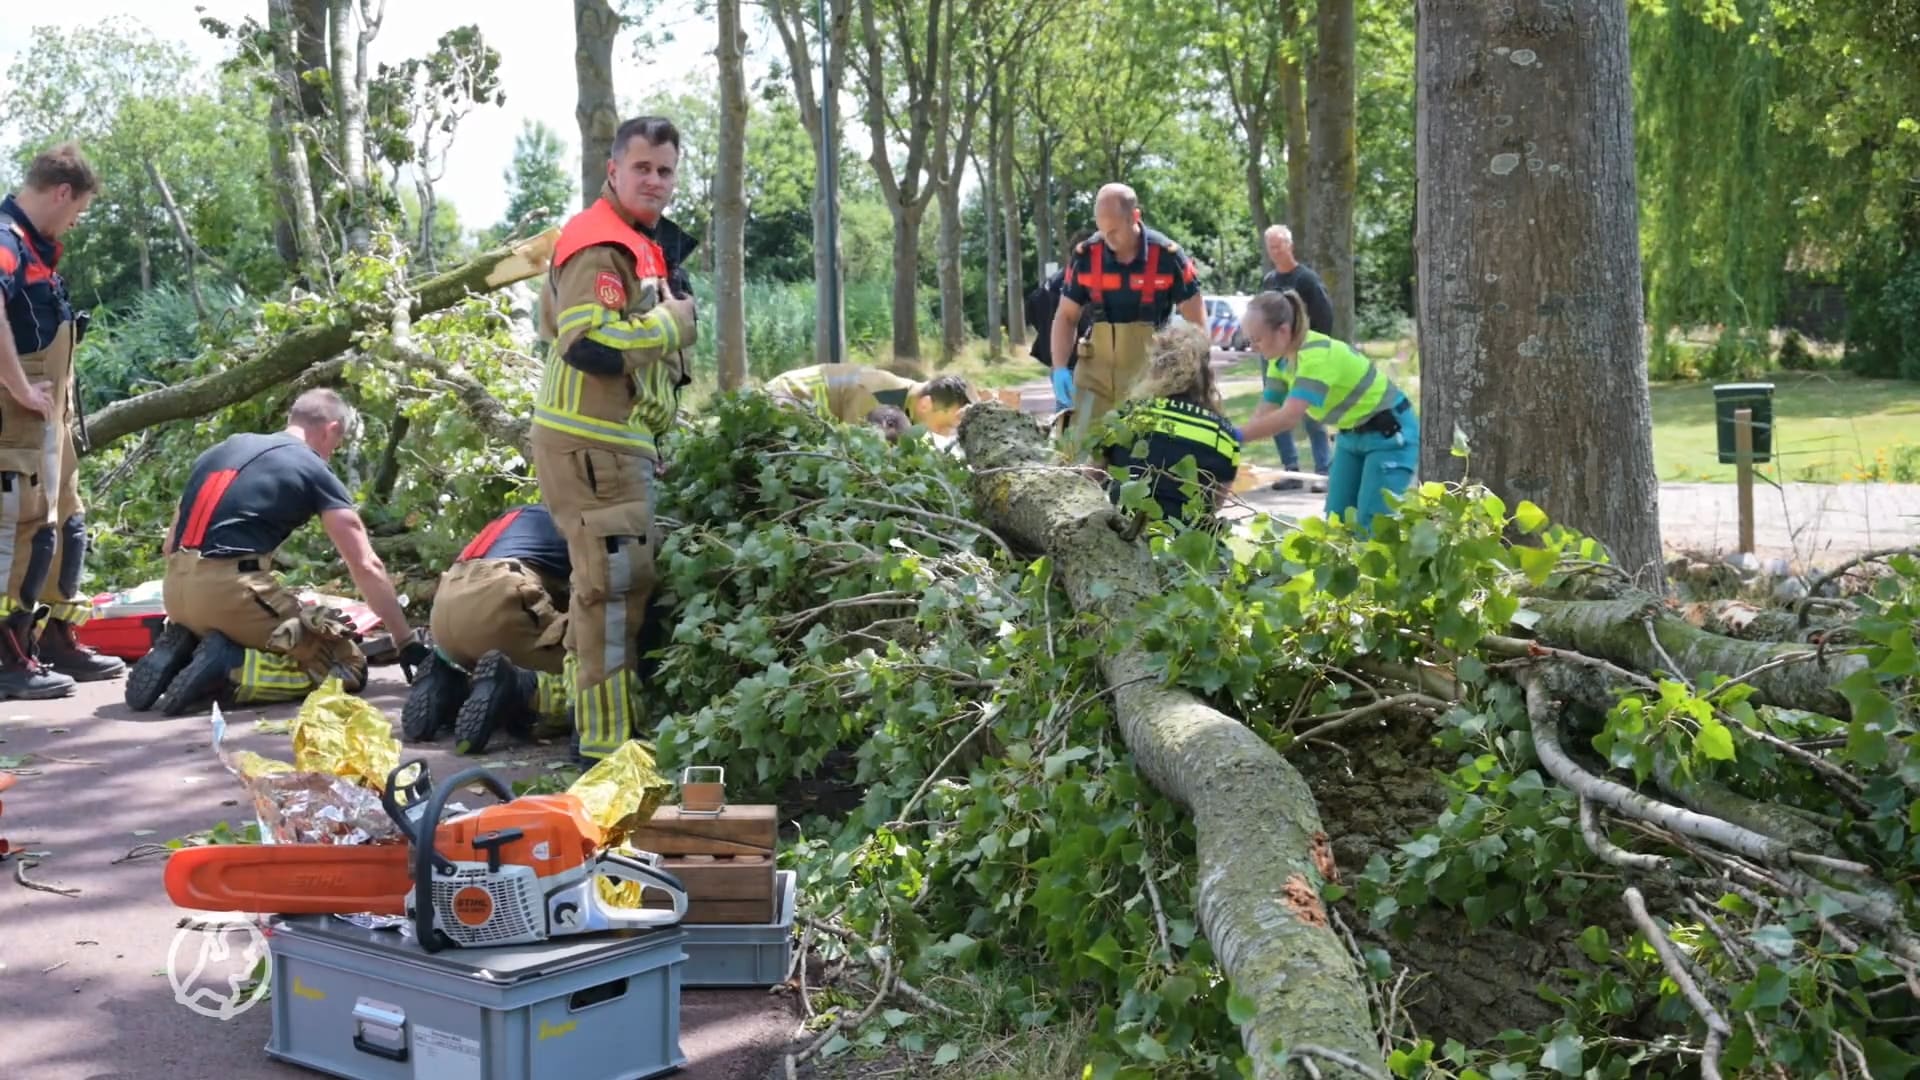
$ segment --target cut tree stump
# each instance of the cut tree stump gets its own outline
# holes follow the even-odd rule
[[[1102,656],[1101,670],[1113,692],[1121,735],[1148,782],[1193,814],[1197,835],[1197,906],[1205,933],[1236,991],[1255,1002],[1255,1012],[1240,1031],[1258,1077],[1282,1076],[1268,1048],[1314,1046],[1341,1053],[1384,1073],[1362,979],[1319,898],[1320,888],[1338,872],[1311,793],[1303,777],[1252,730],[1183,691],[1164,688],[1144,650],[1130,647]],[[1048,554],[1076,610],[1101,614],[1109,626],[1159,591],[1144,545],[1120,538],[1117,517],[1102,487],[1060,464],[1032,418],[993,402],[968,408],[957,435],[973,471],[972,493],[983,522],[1024,548]],[[1323,1076],[1361,1075],[1322,1058],[1316,1063]]]

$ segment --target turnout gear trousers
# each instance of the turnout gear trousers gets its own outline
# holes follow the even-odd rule
[[[505,653],[516,666],[556,675],[562,671],[565,657],[564,640],[567,618],[554,604],[555,585],[518,559],[481,559],[458,562],[442,575],[433,601],[430,624],[433,641],[444,657],[469,673],[485,653],[495,650]]]
[[[84,508],[78,487],[77,452],[69,427],[73,371],[73,323],[63,323],[46,349],[20,358],[29,383],[48,382],[52,413],[45,418],[28,410],[0,390],[0,563],[5,563],[6,591],[0,598],[0,617],[43,604],[51,605],[51,618],[78,626],[91,616],[92,606],[78,596],[80,572],[85,549]]]
[[[231,674],[239,703],[298,700],[335,673],[340,675],[350,691],[364,687],[368,662],[356,643],[347,636],[348,626],[324,610],[307,607],[271,573],[271,554],[211,559],[194,550],[176,550],[168,558],[162,596],[168,618],[202,638],[216,630],[246,650],[241,666]]]
[[[1075,389],[1072,436],[1075,441],[1083,443],[1094,423],[1114,410],[1119,402],[1125,400],[1132,386],[1146,370],[1149,346],[1156,330],[1149,323],[1113,323],[1096,321],[1079,347],[1080,352],[1074,375]]]

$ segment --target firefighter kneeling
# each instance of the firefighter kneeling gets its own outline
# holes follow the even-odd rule
[[[565,541],[544,505],[514,508],[490,523],[470,542],[439,580],[429,621],[434,645],[423,674],[415,681],[402,713],[403,735],[410,741],[430,741],[451,725],[460,753],[482,752],[496,731],[503,729],[523,738],[534,735],[535,720],[562,727],[567,723],[570,675],[565,673],[564,639],[571,563]]]
[[[965,379],[957,375],[944,375],[920,382],[884,370],[853,364],[824,364],[785,371],[768,382],[765,389],[776,401],[801,408],[810,408],[847,424],[869,423],[875,410],[890,406],[900,409],[915,423],[942,437],[953,435],[962,412],[972,401],[971,390]]]
[[[329,677],[338,677],[351,693],[364,687],[367,664],[343,619],[325,609],[305,608],[271,571],[274,553],[292,533],[318,515],[364,598],[392,635],[405,670],[427,659],[425,646],[413,639],[397,597],[350,497],[325,462],[345,440],[356,417],[336,392],[320,388],[303,393],[290,409],[288,426],[281,434],[236,434],[199,456],[162,548],[168,559],[163,594],[169,621],[154,649],[134,665],[126,686],[126,703],[137,712],[157,707],[164,715],[182,715],[232,687],[235,704],[299,700]]]

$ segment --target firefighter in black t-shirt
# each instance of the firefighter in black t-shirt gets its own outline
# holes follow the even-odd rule
[[[1071,440],[1081,443],[1092,424],[1125,397],[1146,366],[1148,343],[1156,329],[1166,325],[1176,308],[1188,323],[1203,328],[1207,323],[1194,265],[1179,246],[1162,234],[1141,224],[1136,194],[1124,184],[1110,184],[1100,190],[1094,205],[1099,235],[1075,247],[1051,330],[1052,377],[1058,406],[1072,409]],[[1093,324],[1083,344],[1075,370],[1068,371],[1068,358],[1073,355],[1075,330],[1084,307],[1094,309]]]
[[[338,677],[350,693],[364,687],[367,664],[343,620],[323,608],[305,608],[271,571],[273,554],[291,534],[318,515],[364,598],[389,632],[407,672],[426,659],[426,646],[414,640],[395,592],[350,497],[325,462],[344,441],[355,419],[352,409],[332,390],[314,389],[295,400],[283,433],[234,435],[198,457],[162,547],[168,558],[163,593],[169,623],[152,651],[134,665],[127,682],[126,701],[137,712],[157,706],[167,716],[184,714],[232,686],[236,704],[300,699],[329,677]]]
[[[483,751],[494,732],[503,728],[523,736],[531,734],[533,719],[565,722],[569,700],[564,640],[571,562],[567,544],[544,505],[514,507],[493,520],[464,548],[437,584],[430,619],[433,649],[402,710],[402,732],[409,741],[428,741],[452,725],[461,753]]]

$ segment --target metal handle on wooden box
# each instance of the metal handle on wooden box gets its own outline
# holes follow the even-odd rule
[[[683,769],[680,782],[681,790],[681,814],[697,816],[718,816],[724,811],[726,804],[724,767],[719,766],[688,766]],[[696,781],[691,778],[697,773],[717,777],[710,781]]]

